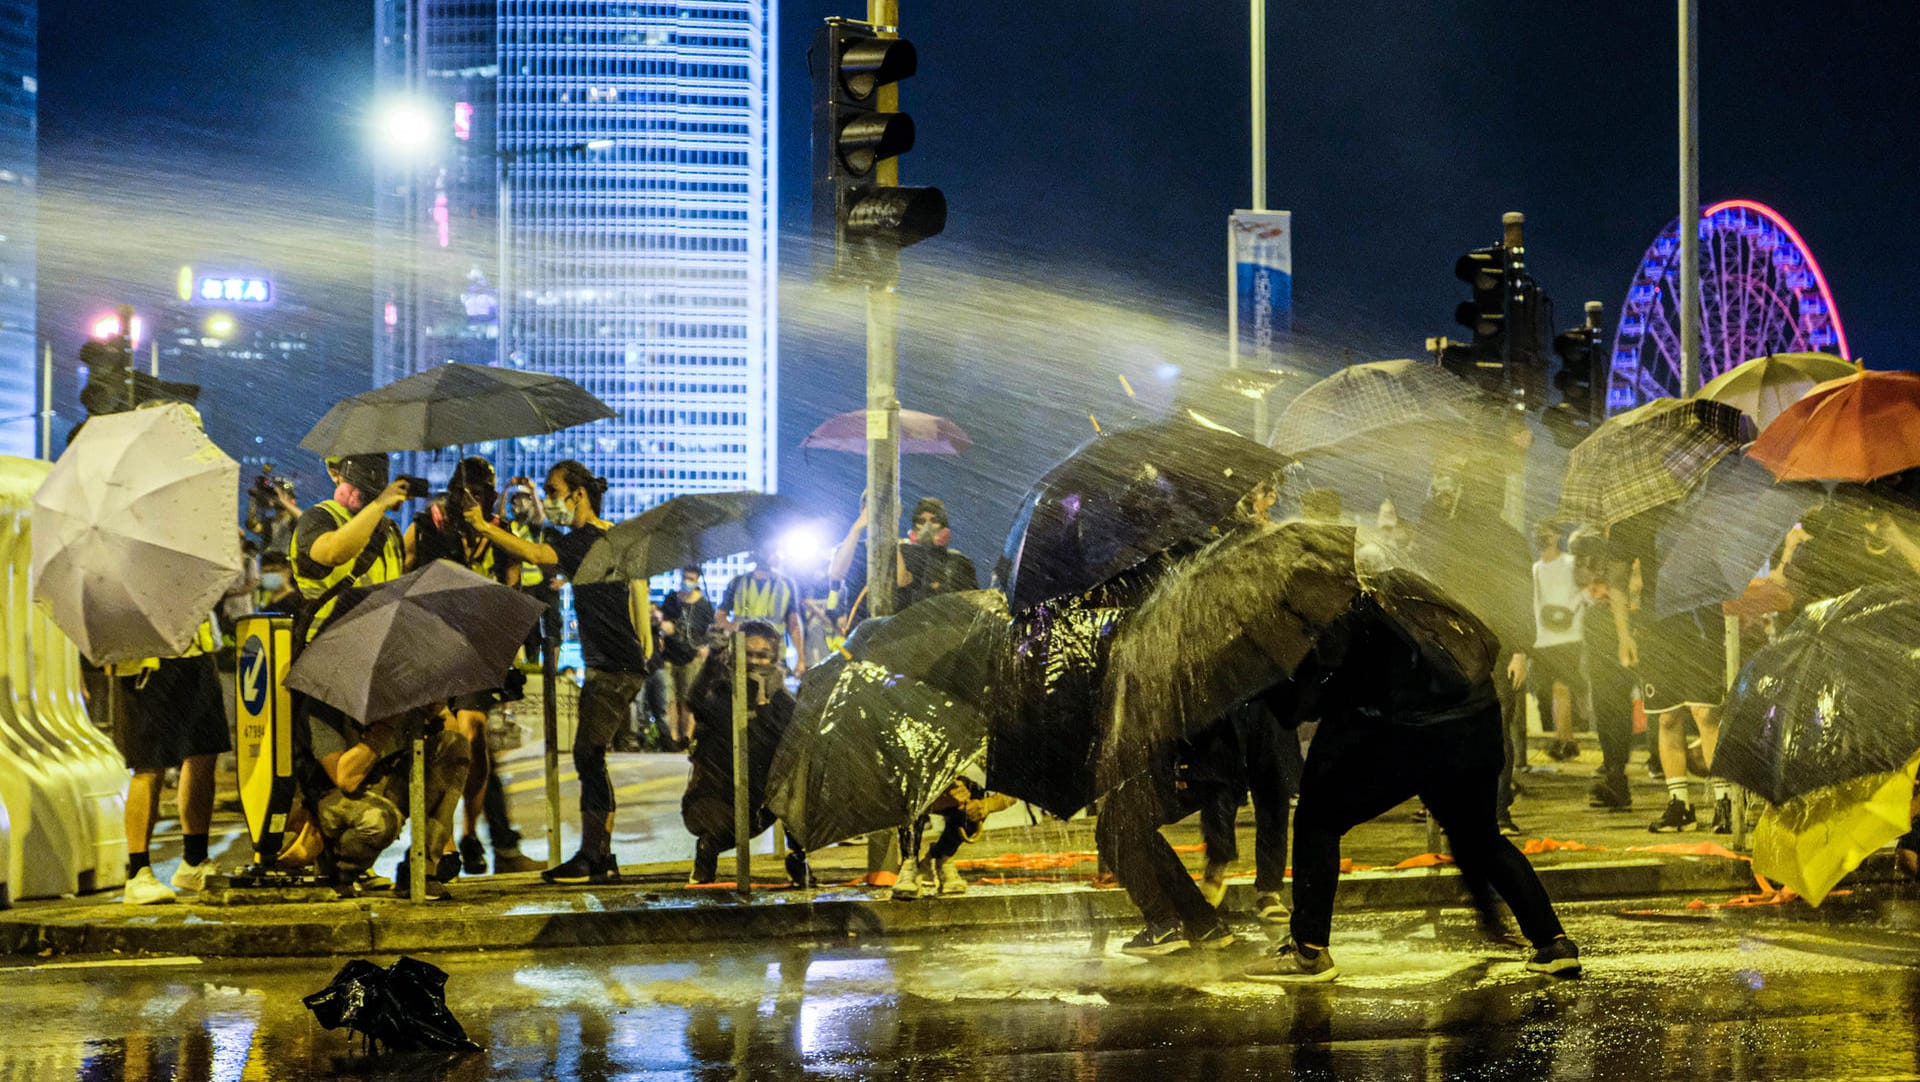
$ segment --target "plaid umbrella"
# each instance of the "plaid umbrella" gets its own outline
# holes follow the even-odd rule
[[[1352,365],[1321,380],[1295,398],[1278,419],[1268,445],[1294,457],[1325,450],[1346,441],[1390,428],[1434,422],[1464,423],[1469,417],[1470,406],[1481,398],[1479,390],[1435,365],[1410,358]]]
[[[1559,517],[1601,528],[1684,498],[1718,460],[1743,444],[1743,415],[1734,407],[1710,400],[1661,398],[1611,418],[1573,449],[1561,490]]]

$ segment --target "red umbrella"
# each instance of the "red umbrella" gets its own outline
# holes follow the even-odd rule
[[[1813,480],[1867,482],[1920,466],[1920,373],[1897,371],[1866,371],[1819,384],[1777,417],[1750,447],[1747,454],[1767,467],[1781,481]]]
[[[904,410],[899,412],[900,432],[900,451],[904,454],[955,455],[971,447],[973,443],[967,433],[951,420],[918,411]],[[818,449],[863,454],[867,448],[867,411],[861,410],[842,414],[829,419],[813,431],[801,444],[802,449]]]

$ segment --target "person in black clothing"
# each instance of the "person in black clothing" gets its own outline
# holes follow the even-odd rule
[[[920,499],[914,510],[912,531],[899,552],[903,567],[903,586],[897,597],[896,611],[901,611],[918,601],[938,594],[979,589],[977,570],[969,558],[949,547],[950,531],[947,513],[942,501],[933,496]]]
[[[639,629],[648,626],[649,601],[644,582],[573,583],[573,593],[587,675],[580,696],[573,759],[580,782],[581,848],[567,861],[541,874],[549,882],[567,884],[618,882],[619,868],[611,849],[615,796],[605,758],[615,736],[631,724],[633,705],[645,690],[652,640]],[[556,463],[545,479],[547,520],[571,530],[552,544],[534,544],[489,521],[477,506],[468,505],[465,518],[478,534],[514,558],[546,566],[556,565],[571,581],[589,551],[613,525],[599,517],[608,483],[574,459]]]
[[[660,607],[664,631],[671,637],[679,637],[692,651],[692,656],[683,663],[665,662],[671,693],[669,712],[670,737],[677,746],[684,747],[694,738],[697,728],[691,705],[693,684],[708,649],[710,632],[715,620],[714,603],[703,593],[701,568],[697,565],[689,565],[681,569],[681,589],[667,594]]]
[[[690,755],[691,769],[682,802],[683,824],[697,840],[690,884],[712,883],[716,878],[719,855],[745,841],[735,838],[733,755],[733,691],[735,659],[730,645],[716,649],[702,668],[689,696],[700,736]],[[792,719],[796,701],[785,685],[785,670],[779,663],[781,632],[764,620],[745,620],[739,629],[745,639],[748,688],[748,791],[752,815],[750,829],[755,837],[773,824],[774,816],[764,805],[768,777],[776,749]],[[789,834],[787,869],[796,886],[809,884],[805,856]]]
[[[1589,807],[1622,811],[1631,809],[1631,795],[1626,773],[1633,746],[1633,701],[1637,687],[1633,672],[1620,664],[1617,632],[1611,610],[1607,574],[1610,547],[1601,531],[1584,528],[1573,531],[1567,547],[1574,558],[1576,579],[1588,593],[1592,609],[1583,621],[1582,658],[1588,701],[1587,714],[1592,719],[1602,758],[1600,774],[1589,793]]]
[[[1146,927],[1121,947],[1124,953],[1145,956],[1170,954],[1191,947],[1207,950],[1226,948],[1236,942],[1233,932],[1191,877],[1182,861],[1161,833],[1159,828],[1228,801],[1235,805],[1245,783],[1239,774],[1230,721],[1225,721],[1150,758],[1146,770],[1108,791],[1101,799],[1096,825],[1096,843],[1100,855],[1146,920]],[[1217,855],[1210,845],[1209,860]]]
[[[1527,860],[1497,829],[1494,780],[1502,765],[1500,702],[1494,683],[1502,656],[1493,632],[1412,573],[1388,570],[1317,640],[1314,652],[1297,670],[1281,698],[1270,698],[1278,715],[1294,722],[1313,716],[1322,720],[1306,763],[1294,825],[1294,905],[1289,936],[1270,957],[1247,970],[1250,979],[1291,982],[1332,980],[1339,973],[1327,948],[1339,870],[1340,839],[1345,832],[1417,795],[1448,834],[1454,858],[1478,899],[1488,886],[1505,899],[1535,950],[1528,969],[1566,977],[1579,973],[1578,949],[1565,935],[1547,894]]]

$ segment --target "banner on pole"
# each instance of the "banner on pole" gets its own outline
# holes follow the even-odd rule
[[[1233,294],[1229,304],[1230,334],[1237,363],[1263,368],[1275,365],[1273,355],[1277,338],[1291,329],[1291,212],[1241,210],[1229,216],[1229,236]]]

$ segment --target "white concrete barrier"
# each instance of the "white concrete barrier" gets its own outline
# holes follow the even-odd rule
[[[118,751],[88,721],[81,703],[78,656],[72,643],[30,602],[31,497],[50,468],[48,463],[0,456],[0,630],[5,644],[0,653],[0,798],[10,829],[4,875],[12,898],[44,897],[114,887],[123,882],[126,851],[123,804],[128,774]]]

